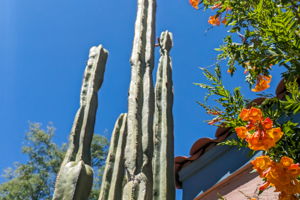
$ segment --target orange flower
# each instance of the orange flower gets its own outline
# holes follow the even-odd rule
[[[259,188],[264,189],[268,187],[268,185],[276,187],[276,191],[281,192],[278,199],[287,200],[294,199],[294,194],[300,193],[300,181],[296,179],[300,174],[300,170],[299,163],[295,164],[291,158],[284,156],[281,158],[280,162],[275,162],[270,159],[269,156],[261,156],[250,162],[255,170],[256,169],[261,178],[265,178],[266,183]]]
[[[288,169],[290,172],[292,176],[296,176],[300,174],[300,168],[299,163],[295,164],[291,164],[288,168]]]
[[[273,122],[270,118],[266,118],[262,123],[263,128],[266,129],[271,129],[273,126]]]
[[[298,200],[298,198],[297,198],[293,195],[288,194],[281,192],[279,195],[279,200]]]
[[[257,82],[255,88],[252,89],[253,92],[259,92],[264,90],[270,87],[269,82],[270,84],[272,76],[271,75],[267,76],[262,75],[258,75]]]
[[[243,121],[250,121],[254,122],[259,121],[262,119],[262,111],[260,109],[253,107],[249,108],[251,109],[247,109],[243,108],[239,116]]]
[[[280,161],[280,162],[284,167],[288,167],[292,165],[293,163],[293,159],[290,158],[286,156],[283,156]]]
[[[232,69],[228,69],[227,72],[228,73],[232,73],[234,71]]]
[[[254,122],[262,120],[262,113],[260,109],[258,108],[252,107],[249,109],[243,108],[239,116],[243,121],[249,121]]]
[[[278,128],[272,128],[274,129],[267,130],[267,134],[273,139],[274,139],[276,143],[282,136],[283,134],[283,132],[282,132],[280,127],[276,127]]]
[[[267,150],[275,146],[279,139],[282,137],[283,133],[280,128],[273,128],[273,121],[269,118],[263,118],[262,112],[259,108],[251,107],[252,108],[248,109],[243,108],[239,116],[243,121],[248,121],[248,124],[246,126],[236,127],[235,130],[239,138],[244,139],[247,141],[248,145],[249,148],[253,150]]]
[[[217,26],[215,25],[219,26],[220,24],[220,17],[216,15],[212,16],[210,16],[208,22],[210,24],[214,26]]]
[[[252,134],[247,137],[246,140],[248,143],[248,147],[253,150],[257,151],[258,150],[267,150],[274,146],[275,146],[275,141],[268,135],[263,132],[264,131],[259,130]]]
[[[200,0],[189,0],[189,2],[192,6],[193,7],[196,9],[199,9],[199,6],[198,5],[200,4]]]
[[[262,111],[260,109],[253,107],[251,107],[249,111],[249,121],[253,121],[254,122],[262,120]]]
[[[248,121],[249,119],[249,109],[247,109],[243,108],[239,116],[243,121]]]
[[[224,17],[221,23],[226,24],[227,22],[226,18]]]
[[[253,166],[253,168],[257,170],[259,174],[262,174],[263,171],[267,169],[271,166],[272,161],[269,156],[260,156],[255,159],[256,160],[251,161],[251,163]]]
[[[247,129],[245,128],[247,127],[242,127],[244,126],[240,127],[236,127],[235,130],[239,138],[244,139],[249,135],[247,134],[249,134]]]

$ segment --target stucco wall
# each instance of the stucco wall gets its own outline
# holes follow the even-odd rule
[[[186,167],[185,167],[179,172],[180,180],[182,181],[183,195],[183,200],[192,200],[199,195],[199,194],[208,190],[215,185],[225,179],[247,163],[254,157],[260,154],[259,152],[253,157],[249,157],[249,149],[243,149],[239,150],[235,147],[229,146],[215,146],[198,159]]]
[[[257,198],[258,193],[257,189],[263,182],[256,172],[252,172],[252,166],[253,165],[249,164],[243,168],[225,179],[221,182],[197,197],[196,200],[218,200],[218,193],[222,196],[227,200],[244,200],[249,199],[246,197],[255,197],[260,200],[278,200],[278,193],[274,192],[274,188],[270,188],[266,190]]]

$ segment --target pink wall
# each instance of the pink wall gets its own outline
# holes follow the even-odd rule
[[[274,192],[274,188],[272,187],[264,191],[259,197],[257,196],[258,192],[257,188],[264,183],[263,182],[256,172],[251,173],[253,165],[249,164],[234,173],[202,194],[195,198],[195,200],[215,200],[219,199],[218,193],[222,195],[226,200],[245,200],[250,199],[246,197],[254,197],[260,200],[278,200],[278,193]]]

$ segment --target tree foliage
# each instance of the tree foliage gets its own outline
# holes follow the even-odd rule
[[[208,95],[205,100],[212,95],[219,106],[213,106],[206,103],[199,103],[208,113],[215,117],[208,124],[226,127],[231,127],[233,132],[237,132],[239,139],[225,141],[223,144],[241,147],[249,147],[253,150],[263,150],[265,155],[253,161],[254,167],[258,166],[264,159],[268,158],[270,166],[265,166],[265,171],[262,175],[266,180],[265,189],[267,185],[274,185],[280,193],[279,199],[294,199],[298,197],[300,192],[300,170],[299,166],[300,160],[300,93],[299,89],[300,61],[300,2],[295,0],[190,0],[191,5],[197,9],[202,2],[203,9],[211,9],[216,10],[216,14],[209,18],[208,22],[214,26],[219,26],[221,21],[228,29],[229,33],[225,36],[223,44],[216,50],[220,52],[218,56],[214,73],[202,68],[204,76],[209,80],[211,84],[195,84],[208,90]],[[282,99],[258,94],[263,97],[259,103],[251,102],[243,97],[238,87],[232,93],[223,86],[220,69],[222,63],[228,68],[227,72],[234,75],[238,67],[244,68],[245,79],[251,88],[254,84],[253,92],[260,92],[270,87],[271,77],[270,72],[276,67],[284,67],[285,71],[281,74],[285,85],[285,95]],[[290,179],[283,181],[284,176],[278,175],[284,168]],[[272,179],[270,173],[277,173],[279,180]],[[256,115],[262,112],[262,116]]]
[[[25,142],[22,148],[22,153],[28,156],[28,160],[24,163],[15,163],[14,168],[7,168],[4,172],[4,176],[7,181],[0,185],[0,199],[5,200],[50,200],[54,191],[55,179],[66,150],[66,144],[59,146],[52,141],[54,135],[55,129],[52,125],[49,125],[46,130],[41,129],[41,125],[37,123],[30,123],[28,131],[25,136]],[[105,137],[95,134],[91,145],[92,159],[92,166],[94,170],[94,187],[89,199],[92,200],[96,200],[99,192],[100,184],[100,179],[102,172],[102,168],[104,164],[107,153],[108,141]]]
[[[199,86],[208,90],[208,94],[204,99],[213,96],[215,101],[221,106],[211,106],[206,103],[198,102],[208,113],[215,116],[209,123],[219,126],[235,128],[235,127],[245,125],[245,122],[238,117],[242,109],[246,107],[255,106],[263,110],[265,117],[269,117],[275,125],[282,128],[285,134],[277,146],[268,152],[275,160],[279,160],[283,155],[293,157],[296,162],[300,162],[299,153],[299,120],[297,117],[300,111],[300,93],[297,81],[299,77],[300,57],[300,22],[299,13],[300,9],[298,1],[288,0],[255,0],[245,1],[225,0],[217,1],[205,0],[202,2],[205,9],[211,8],[218,9],[215,16],[217,19],[222,17],[226,20],[225,24],[229,27],[229,32],[238,34],[239,43],[233,41],[233,35],[229,34],[224,38],[225,43],[217,50],[222,52],[218,55],[218,59],[226,59],[230,74],[233,75],[237,67],[243,67],[248,73],[246,79],[250,84],[254,84],[259,75],[269,75],[273,65],[286,67],[286,71],[281,75],[285,80],[286,91],[287,93],[284,98],[280,100],[276,97],[268,98],[261,104],[257,105],[242,96],[239,88],[235,88],[233,93],[226,89],[222,83],[220,65],[217,63],[213,74],[204,68],[201,68],[205,77],[209,80],[211,84],[195,83]],[[227,141],[226,144],[246,145],[247,144],[236,141]]]
[[[229,70],[233,75],[238,65],[246,69],[249,73],[245,78],[250,84],[254,84],[259,74],[268,75],[273,65],[283,66],[287,69],[284,75],[288,80],[294,80],[295,76],[298,77],[300,73],[300,12],[299,1],[293,0],[224,0],[218,1],[204,0],[203,5],[208,8],[216,4],[222,5],[215,15],[226,18],[226,25],[229,29],[229,34],[225,37],[224,42],[217,50],[221,52],[218,59],[226,59]]]

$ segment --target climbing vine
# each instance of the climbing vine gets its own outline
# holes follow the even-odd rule
[[[275,187],[280,193],[278,198],[289,200],[298,199],[300,192],[300,119],[300,93],[299,89],[300,59],[300,2],[295,0],[188,0],[194,9],[212,9],[216,13],[208,18],[208,23],[215,27],[222,25],[227,26],[229,34],[224,38],[224,42],[217,50],[219,52],[214,73],[202,67],[204,76],[209,80],[210,84],[197,83],[196,85],[209,90],[205,100],[213,95],[219,106],[198,102],[213,118],[208,123],[212,125],[231,128],[237,135],[237,139],[224,141],[223,144],[249,148],[253,151],[263,151],[263,156],[258,157],[251,162],[254,168],[265,182],[258,190],[262,192],[269,187]],[[282,77],[285,87],[285,92],[282,98],[265,96],[257,101],[251,101],[242,96],[239,88],[235,88],[232,92],[225,88],[222,82],[221,67],[227,67],[227,71],[232,77],[236,72],[237,68],[243,68],[245,79],[249,84],[251,91],[259,94],[270,87],[272,79],[270,72],[277,67],[285,68]]]

